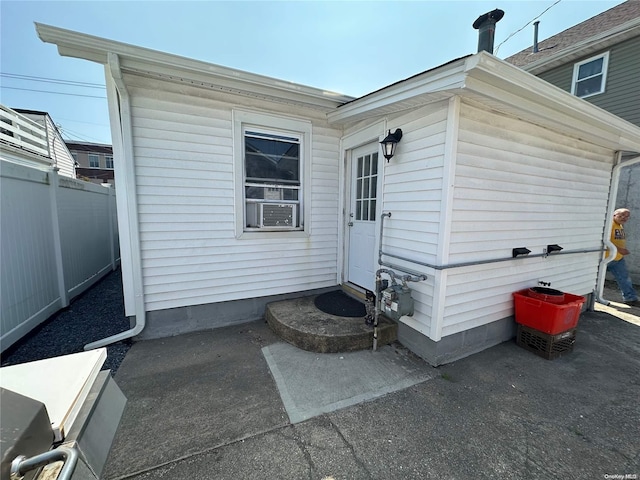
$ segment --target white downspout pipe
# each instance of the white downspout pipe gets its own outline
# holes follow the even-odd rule
[[[615,209],[615,204],[619,183],[620,172],[621,168],[633,165],[640,162],[640,156],[621,163],[621,151],[616,154],[616,164],[613,168],[612,173],[612,178],[610,188],[608,205],[604,231],[603,242],[608,251],[607,256],[602,259],[599,265],[598,275],[595,296],[597,302],[608,306],[611,302],[603,298],[603,293],[606,274],[607,270],[607,266],[615,257],[617,253],[617,247],[610,241],[612,220]]]
[[[118,204],[118,214],[121,233],[126,232],[125,239],[121,234],[121,267],[123,271],[123,283],[133,289],[134,297],[134,325],[131,329],[103,339],[95,341],[84,346],[85,351],[101,347],[136,336],[144,329],[146,322],[146,315],[144,301],[138,220],[135,168],[133,151],[132,134],[131,105],[130,97],[123,79],[118,55],[110,52],[108,56],[108,62],[105,68],[114,152],[119,152],[120,168],[116,177],[116,198],[121,200]]]

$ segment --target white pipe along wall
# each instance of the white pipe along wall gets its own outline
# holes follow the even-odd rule
[[[116,176],[116,180],[121,179],[122,183],[117,186],[118,191],[122,191],[126,201],[126,211],[128,223],[126,240],[120,244],[128,249],[130,255],[132,284],[135,293],[134,297],[135,325],[130,330],[84,345],[84,351],[105,346],[140,334],[146,325],[146,315],[144,302],[142,272],[140,254],[139,232],[137,222],[137,205],[135,185],[135,169],[133,159],[131,108],[130,96],[122,78],[118,55],[109,52],[106,71],[107,83],[113,86],[114,94],[109,96],[109,105],[117,115],[109,115],[119,119],[117,128],[112,128],[112,134],[114,142],[114,151],[118,151],[122,160],[123,173],[128,168],[127,175]]]

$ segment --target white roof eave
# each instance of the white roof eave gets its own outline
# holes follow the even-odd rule
[[[494,56],[485,52],[481,52],[474,55],[429,71],[385,88],[342,106],[328,114],[329,123],[344,124],[404,110],[413,106],[422,105],[454,95],[470,98],[498,110],[537,124],[590,142],[606,148],[636,152],[640,152],[640,127],[636,126]]]
[[[117,54],[125,71],[196,84],[210,83],[211,88],[223,86],[234,92],[253,96],[257,93],[267,98],[279,99],[325,110],[330,123],[338,125],[410,109],[456,95],[478,99],[498,109],[540,125],[570,134],[607,148],[640,153],[640,128],[620,118],[568,93],[529,73],[485,52],[459,59],[389,86],[358,99],[306,86],[126,44],[42,24],[36,23],[37,32],[42,41],[57,45],[61,54],[105,64],[109,53]]]
[[[464,86],[465,72],[464,74],[465,60],[461,59],[415,76],[359,98],[330,112],[327,116],[330,124],[345,124],[355,122],[366,118],[398,112],[430,103],[453,96],[457,90]]]
[[[578,137],[597,145],[615,150],[640,152],[640,127],[571,94],[545,81],[487,53],[482,52],[467,59],[467,76],[464,90],[499,103],[505,110],[540,125]]]
[[[211,85],[220,85],[239,93],[245,92],[252,94],[258,92],[267,97],[280,98],[306,106],[313,106],[325,109],[332,109],[353,99],[353,97],[273,78],[149,49],[131,45],[39,23],[35,23],[37,34],[43,42],[57,45],[60,55],[83,59],[106,65],[109,52],[118,55],[123,66],[127,66],[133,71],[143,71],[156,76],[168,78],[172,77],[200,85],[205,77]]]

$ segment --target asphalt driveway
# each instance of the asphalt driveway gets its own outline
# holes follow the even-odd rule
[[[524,479],[636,479],[640,474],[640,311],[615,303],[581,315],[574,351],[550,362],[508,342],[445,366],[432,368],[396,343],[382,356],[369,351],[372,366],[388,358],[414,375],[410,386],[370,397],[324,413],[320,409],[309,419],[291,422],[280,382],[276,382],[264,352],[287,351],[263,321],[220,329],[134,343],[122,342],[109,348],[107,364],[128,400],[103,476],[107,479],[397,479],[478,479],[501,478]],[[2,357],[3,365],[81,351],[85,344],[129,327],[123,313],[119,272],[114,272]],[[339,374],[320,375],[324,383],[305,382],[308,398],[329,396],[358,382],[370,384],[371,369],[344,357]],[[301,356],[289,366],[286,375],[304,375],[331,363]],[[606,291],[606,298],[615,299],[617,291]]]
[[[635,478],[640,472],[640,326],[599,311],[582,315],[574,352],[550,362],[508,342],[440,368],[424,367],[430,374],[419,384],[297,423],[290,422],[279,390],[268,368],[262,349],[280,343],[263,322],[135,343],[114,378],[129,400],[107,464],[105,479],[183,479],[204,478],[227,479],[483,479],[488,478],[547,479]],[[335,388],[365,374],[356,368],[336,379]],[[399,345],[394,345],[398,355],[411,355]]]

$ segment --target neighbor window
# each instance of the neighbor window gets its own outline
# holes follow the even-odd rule
[[[89,166],[89,167],[94,168],[99,168],[99,156],[95,154],[88,154]]]
[[[572,86],[572,94],[582,98],[598,94],[603,93],[605,90],[609,53],[606,53],[596,56],[575,64],[574,68]]]
[[[237,195],[236,202],[236,230],[238,237],[243,237],[245,232],[266,232],[299,231],[306,231],[305,212],[308,206],[309,180],[307,176],[310,153],[310,142],[311,126],[310,122],[271,115],[235,110],[234,115],[234,133]]]
[[[111,169],[115,168],[114,167],[113,164],[113,156],[109,155],[106,155],[105,158],[105,164],[106,168]]]

